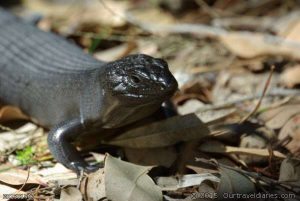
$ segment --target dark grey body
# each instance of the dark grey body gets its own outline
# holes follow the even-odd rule
[[[9,13],[0,10],[0,97],[1,101],[21,107],[25,113],[38,120],[41,125],[48,127],[55,125],[67,119],[73,118],[79,115],[80,101],[84,95],[80,93],[89,82],[96,86],[100,81],[100,77],[95,75],[101,70],[102,62],[96,60],[91,56],[86,54],[79,48],[67,42],[54,34],[46,34],[42,31],[37,30],[35,27],[21,22]],[[101,92],[93,90],[88,92],[95,102],[99,102],[97,98]],[[92,109],[97,110],[97,108]]]
[[[39,30],[0,8],[0,101],[10,105],[18,106],[28,115],[41,125],[50,128],[48,139],[49,148],[55,159],[78,173],[82,170],[89,171],[95,170],[95,167],[91,167],[81,158],[79,153],[71,143],[80,135],[102,128],[114,130],[146,118],[161,107],[162,102],[169,99],[177,89],[177,82],[170,72],[166,63],[160,59],[156,59],[146,55],[132,55],[116,61],[107,63],[98,61],[61,37]]]

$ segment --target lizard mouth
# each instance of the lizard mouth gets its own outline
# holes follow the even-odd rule
[[[154,102],[152,103],[158,102],[162,102],[172,97],[172,96],[175,92],[178,89],[165,89],[153,90],[153,88],[149,89],[135,90],[133,92],[123,93],[124,94],[120,95],[129,100],[135,101],[133,100],[142,100],[148,102]]]

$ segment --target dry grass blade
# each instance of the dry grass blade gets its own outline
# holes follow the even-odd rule
[[[270,84],[271,79],[275,68],[275,66],[272,66],[271,69],[269,76],[264,87],[263,92],[258,102],[253,110],[239,122],[240,124],[244,122],[250,118],[259,108],[261,104],[263,99],[265,96],[267,90]]]

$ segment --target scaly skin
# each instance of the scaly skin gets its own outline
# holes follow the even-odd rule
[[[113,62],[106,63],[95,59],[76,46],[62,38],[51,33],[44,32],[31,25],[25,23],[18,18],[0,8],[0,100],[7,104],[18,106],[35,121],[41,125],[50,129],[48,140],[49,148],[55,159],[78,173],[82,170],[87,171],[94,171],[95,167],[90,166],[81,158],[79,153],[71,143],[81,134],[103,129],[118,129],[148,117],[159,109],[162,103],[170,98],[177,89],[177,82],[169,70],[165,61],[141,54],[132,55]]]

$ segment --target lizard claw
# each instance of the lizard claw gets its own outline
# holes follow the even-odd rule
[[[71,162],[70,165],[70,169],[74,170],[78,176],[81,175],[83,174],[81,173],[90,173],[94,172],[103,167],[101,164],[89,165],[87,163],[77,162]]]

